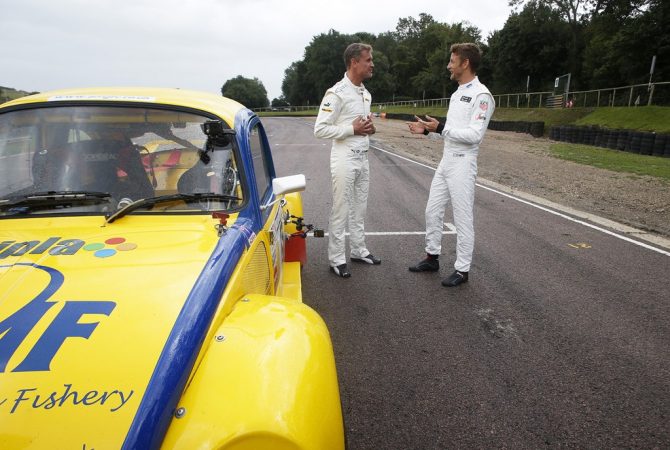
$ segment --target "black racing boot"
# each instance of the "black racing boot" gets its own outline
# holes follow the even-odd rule
[[[376,258],[373,254],[369,253],[367,256],[363,257],[350,257],[351,261],[356,262],[360,262],[373,265],[377,265],[381,264],[381,259],[377,257]]]
[[[438,255],[427,254],[427,257],[416,264],[409,267],[409,270],[413,272],[434,272],[439,270],[439,266]]]
[[[459,285],[468,281],[468,272],[461,272],[456,270],[447,278],[442,281],[442,285],[446,287],[454,287]]]
[[[336,266],[331,266],[331,270],[338,276],[343,278],[347,278],[351,277],[351,273],[350,273],[346,264],[347,263]]]

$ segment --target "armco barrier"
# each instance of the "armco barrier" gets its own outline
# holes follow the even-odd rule
[[[561,125],[551,127],[548,134],[550,139],[558,141],[589,145],[646,155],[670,157],[670,135],[650,132],[646,132],[622,129],[609,129],[592,126]]]
[[[491,120],[489,123],[488,128],[492,130],[503,131],[511,131],[530,134],[535,137],[543,137],[545,125],[543,121],[536,121],[532,122],[522,121],[497,121]],[[389,113],[385,113],[385,117],[388,119],[402,120],[407,121],[415,121],[415,117],[411,114]],[[444,123],[444,120],[440,120],[441,123]]]

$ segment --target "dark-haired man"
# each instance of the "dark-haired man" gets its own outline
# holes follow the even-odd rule
[[[369,184],[369,166],[367,154],[369,146],[369,135],[374,134],[375,129],[370,112],[371,96],[362,82],[372,77],[374,65],[372,59],[372,47],[366,44],[355,43],[348,46],[344,53],[346,72],[343,79],[327,90],[323,98],[315,125],[314,134],[317,138],[333,139],[330,162],[333,201],[329,224],[329,235],[328,256],[331,269],[338,277],[349,278],[351,274],[346,263],[345,234],[347,222],[349,226],[350,238],[350,257],[352,261],[376,265],[380,264],[381,260],[370,253],[365,244],[364,235],[364,218],[366,213]]]
[[[416,117],[417,121],[408,123],[410,131],[415,134],[440,133],[444,138],[444,150],[443,157],[434,175],[425,212],[426,226],[426,258],[408,268],[413,272],[438,271],[445,209],[448,202],[451,201],[457,236],[457,257],[454,265],[455,271],[447,278],[442,281],[442,285],[449,287],[457,286],[468,281],[474,246],[474,228],[473,215],[475,182],[477,171],[477,153],[495,106],[491,93],[479,80],[476,73],[481,61],[481,51],[477,45],[470,43],[461,43],[450,46],[451,55],[448,69],[451,74],[450,78],[460,84],[450,99],[445,125],[433,118],[426,115],[427,121]]]

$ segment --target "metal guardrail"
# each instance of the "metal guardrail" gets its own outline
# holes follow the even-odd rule
[[[591,107],[610,106],[625,106],[629,107],[636,106],[654,105],[659,106],[670,106],[670,82],[658,82],[660,83],[642,84],[606,89],[569,92],[569,98],[573,100],[573,106]]]
[[[649,84],[641,84],[612,88],[582,91],[571,91],[567,93],[557,93],[549,91],[524,93],[493,94],[497,107],[516,108],[531,108],[554,107],[554,102],[559,98],[559,103],[564,107],[575,107],[642,106],[647,105],[670,106],[670,82],[658,82]],[[392,107],[448,107],[449,98],[439,98],[437,99],[427,99],[380,103],[373,104],[373,108],[383,110]]]
[[[571,91],[567,93],[557,93],[550,91],[523,93],[493,94],[497,107],[512,108],[533,108],[554,107],[556,102],[564,107],[603,107],[624,106],[629,107],[650,105],[663,106],[670,106],[670,82],[657,82],[648,84],[639,84],[612,88],[582,91]],[[433,107],[441,107],[448,108],[450,98],[436,98],[432,99],[420,99],[378,103],[373,103],[372,111],[383,111],[392,107],[416,108]],[[253,109],[258,112],[279,111],[303,111],[314,110],[319,106],[302,106],[270,107]]]

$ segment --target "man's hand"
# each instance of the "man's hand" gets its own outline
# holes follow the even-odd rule
[[[424,134],[425,129],[429,132],[434,132],[438,129],[439,121],[436,119],[426,115],[427,120],[423,120],[415,115],[416,122],[407,122],[407,123],[412,134]]]
[[[373,134],[377,131],[376,130],[372,121],[372,117],[370,114],[367,118],[360,116],[355,119],[352,123],[354,130],[354,135],[361,135],[365,136]]]

